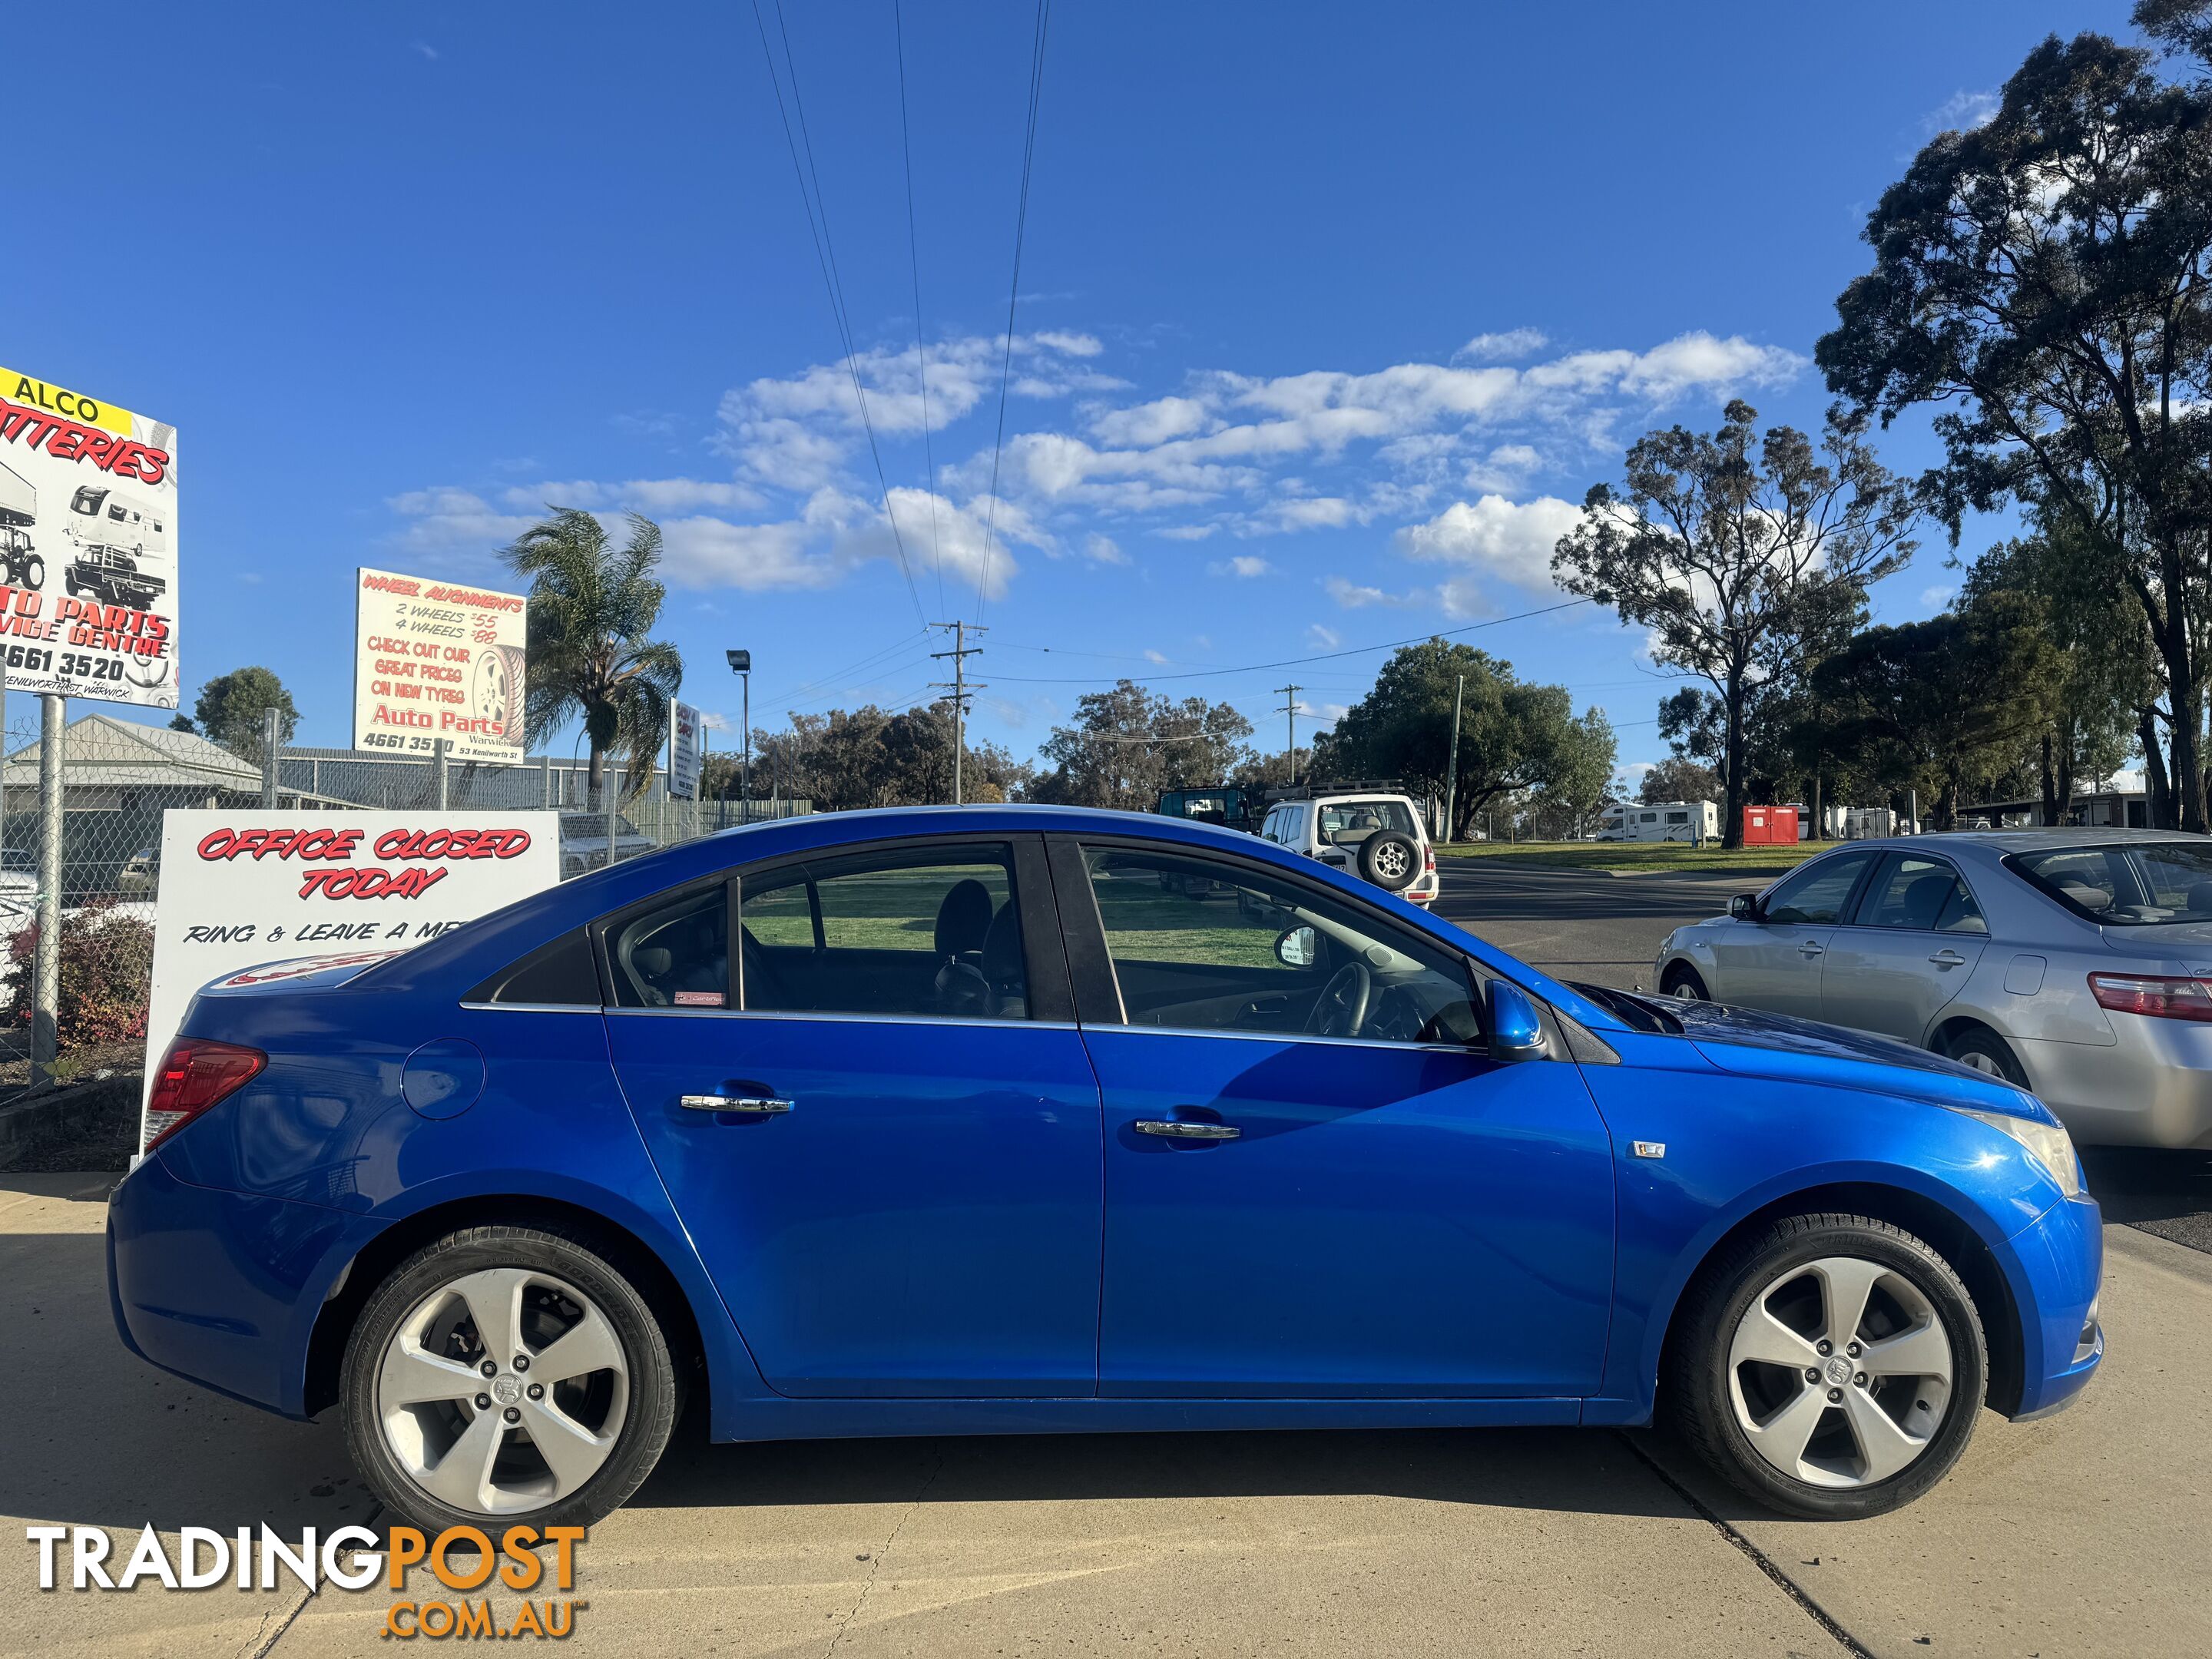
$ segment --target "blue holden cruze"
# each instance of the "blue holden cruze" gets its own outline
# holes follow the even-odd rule
[[[112,1307],[125,1343],[155,1364],[288,1416],[338,1407],[362,1474],[397,1513],[428,1528],[510,1516],[550,1524],[592,1520],[624,1501],[653,1468],[690,1394],[719,1439],[1202,1428],[1643,1424],[1661,1409],[1725,1476],[1779,1510],[1814,1517],[1868,1515],[1910,1501],[1958,1459],[1984,1403],[2018,1419],[2067,1403],[2099,1364],[2100,1218],[2064,1130],[2029,1093],[1911,1048],[1801,1021],[1557,982],[1382,891],[1252,838],[1159,817],[981,806],[815,817],[722,834],[568,882],[398,956],[280,963],[204,988],[162,1066],[149,1105],[150,1152],[113,1195],[108,1227]]]

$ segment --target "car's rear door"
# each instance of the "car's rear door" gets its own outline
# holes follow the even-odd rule
[[[617,1001],[605,1018],[613,1063],[663,1179],[769,1385],[792,1396],[1066,1396],[1094,1393],[1102,1212],[1097,1086],[1076,1028],[1039,836],[911,840],[744,869],[732,884],[669,896],[611,920],[599,929]]]
[[[1963,875],[1949,860],[1916,851],[1890,851],[1864,887],[1849,919],[1832,931],[1820,975],[1821,1018],[1833,1024],[1881,1033],[1917,1044],[1972,975],[1988,942],[1987,927]]]
[[[1595,1389],[1602,1367],[1613,1256],[1613,1186],[1608,1134],[1574,1064],[1563,1059],[1502,1066],[1487,1056],[1467,959],[1346,895],[1254,860],[1131,842],[1054,841],[1053,866],[1085,1030],[1105,1103],[1106,1230],[1100,1330],[1101,1395],[1152,1398],[1572,1397]],[[1328,1036],[1350,1017],[1331,986],[1366,984],[1356,1032]],[[1278,935],[1300,927],[1315,935],[1278,953]],[[1238,889],[1241,903],[1211,896],[1224,881]]]

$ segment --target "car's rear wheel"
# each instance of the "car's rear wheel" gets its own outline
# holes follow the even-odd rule
[[[1965,1027],[1948,1036],[1943,1047],[1947,1056],[1980,1073],[2025,1089],[2028,1085],[2025,1070],[2008,1045],[1995,1032],[1979,1024]]]
[[[1819,1520],[1880,1515],[1914,1500],[1940,1480],[1966,1449],[1982,1401],[1988,1365],[1983,1329],[1972,1299],[1951,1267],[1923,1241],[1886,1222],[1852,1214],[1790,1216],[1732,1247],[1703,1274],[1679,1314],[1662,1382],[1667,1411],[1686,1440],[1718,1473],[1742,1491],[1784,1512]]]
[[[629,1279],[580,1239],[533,1227],[482,1226],[449,1234],[402,1262],[363,1309],[344,1353],[342,1407],[349,1449],[369,1486],[396,1512],[428,1530],[495,1519],[547,1525],[588,1524],[621,1505],[652,1471],[671,1434],[678,1392],[668,1346],[649,1307]]]
[[[1710,994],[1699,974],[1686,964],[1678,963],[1669,965],[1662,977],[1661,987],[1662,994],[1683,1000],[1711,1000]]]

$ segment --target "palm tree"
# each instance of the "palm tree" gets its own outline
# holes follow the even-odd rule
[[[530,580],[526,719],[530,733],[548,733],[579,718],[590,747],[588,780],[592,806],[603,805],[607,757],[613,754],[628,773],[627,798],[644,790],[666,735],[670,702],[682,684],[682,659],[675,646],[648,637],[665,600],[665,586],[653,574],[663,549],[659,526],[639,514],[629,514],[629,538],[617,550],[597,516],[578,508],[550,508],[551,516],[524,533],[501,555],[511,570]]]

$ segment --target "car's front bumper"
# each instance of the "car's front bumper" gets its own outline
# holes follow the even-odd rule
[[[2103,1261],[2102,1218],[2099,1205],[2087,1195],[2061,1201],[2008,1241],[2018,1269],[2014,1280],[2021,1339],[2021,1389],[2014,1416],[2021,1419],[2045,1416],[2069,1404],[2093,1376],[2103,1357],[2105,1340],[2097,1312]]]

